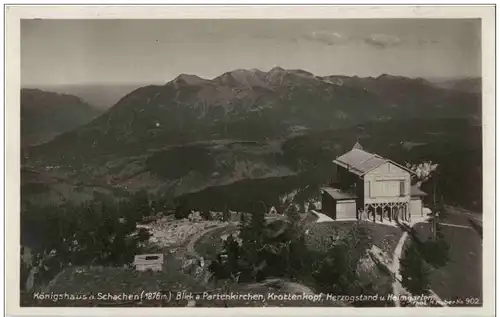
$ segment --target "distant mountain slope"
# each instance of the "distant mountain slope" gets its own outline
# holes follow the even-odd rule
[[[439,88],[452,90],[470,93],[475,93],[480,94],[482,91],[482,78],[463,78],[462,79],[444,80],[437,80],[433,83]]]
[[[455,89],[461,91],[473,93],[481,93],[482,91],[482,79],[480,78],[468,78],[463,80],[457,81],[453,84],[453,89]]]
[[[110,108],[118,102],[122,97],[145,85],[143,84],[73,84],[71,85],[47,86],[36,87],[42,90],[63,94],[67,94],[76,96],[84,100],[93,106],[104,111]]]
[[[23,147],[41,143],[48,141],[60,134],[69,131],[85,124],[97,116],[100,112],[89,105],[79,98],[71,95],[66,95],[34,89],[21,89],[21,142]]]
[[[64,153],[74,153],[75,157],[95,157],[99,155],[137,152],[172,145],[179,145],[196,141],[219,139],[261,140],[285,138],[297,133],[352,126],[364,122],[419,117],[430,118],[478,116],[481,101],[480,95],[440,89],[424,80],[384,75],[376,78],[364,78],[337,76],[319,77],[301,70],[287,70],[277,67],[268,72],[256,70],[237,70],[223,74],[211,81],[192,75],[181,75],[165,85],[142,87],[125,96],[113,107],[103,115],[84,127],[58,137],[53,141],[32,151],[55,160]]]

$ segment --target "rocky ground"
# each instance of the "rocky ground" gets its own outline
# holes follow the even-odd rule
[[[188,219],[176,219],[172,217],[163,217],[149,224],[137,225],[138,228],[146,228],[151,234],[150,243],[162,248],[166,248],[178,246],[185,243],[194,235],[207,229],[221,224],[221,221],[208,221],[193,217]]]

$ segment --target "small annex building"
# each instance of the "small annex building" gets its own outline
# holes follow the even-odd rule
[[[411,216],[423,216],[423,210],[422,197],[427,195],[418,188],[410,184],[415,172],[389,159],[384,158],[376,154],[365,151],[358,141],[350,151],[338,157],[334,161],[337,173],[334,180],[332,180],[329,186],[322,188],[322,212],[335,220],[354,219],[380,221],[410,221]]]
[[[163,266],[164,262],[164,255],[162,254],[143,254],[141,255],[136,255],[134,259],[134,265],[137,271],[149,271],[147,270],[156,271],[162,271]]]

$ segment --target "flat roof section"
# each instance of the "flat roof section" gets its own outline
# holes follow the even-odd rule
[[[412,186],[411,189],[411,196],[413,197],[426,196],[428,195],[416,186]]]
[[[163,264],[164,260],[164,258],[163,254],[143,254],[141,255],[136,255],[134,259],[134,264],[158,264]]]
[[[322,190],[336,200],[349,200],[356,199],[359,197],[358,196],[352,193],[346,192],[336,188],[330,187],[323,187]]]

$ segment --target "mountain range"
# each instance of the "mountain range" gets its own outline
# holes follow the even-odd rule
[[[62,134],[47,143],[31,147],[23,153],[23,166],[29,169],[56,172],[74,186],[97,186],[130,191],[145,189],[155,194],[175,196],[202,191],[207,188],[233,184],[254,179],[274,179],[314,173],[320,176],[334,157],[358,139],[364,139],[374,151],[382,151],[390,145],[399,149],[398,155],[408,152],[408,143],[421,150],[427,147],[437,150],[436,144],[453,144],[457,151],[481,151],[481,94],[464,89],[442,88],[427,80],[384,75],[378,77],[318,76],[302,70],[288,70],[277,67],[267,72],[254,69],[230,71],[210,80],[193,75],[183,74],[163,85],[150,85],[139,88],[124,96],[110,109],[81,127]],[[413,151],[407,160],[426,157],[421,155],[429,149],[420,153]],[[323,152],[325,135],[329,135],[330,151]],[[385,138],[399,135],[401,139],[384,142]],[[439,160],[446,161],[448,157],[440,155]],[[464,131],[471,135],[465,139]],[[319,156],[320,152],[330,157]]]
[[[459,79],[440,79],[432,80],[433,84],[440,88],[453,90],[458,91],[481,94],[482,88],[482,82],[481,78],[461,78]]]
[[[141,87],[122,98],[116,105],[99,117],[80,129],[62,135],[40,150],[49,149],[52,156],[60,151],[78,153],[83,149],[86,154],[112,152],[144,146],[148,148],[205,140],[226,139],[262,140],[272,138],[282,138],[301,131],[337,128],[374,120],[378,121],[414,117],[468,117],[480,114],[480,95],[437,88],[425,80],[382,75],[376,78],[364,78],[337,76],[319,77],[301,70],[287,70],[274,67],[269,73],[256,70],[237,70],[225,73],[212,80],[206,80],[193,75],[181,75],[165,85]]]

